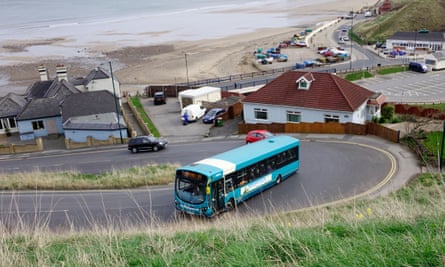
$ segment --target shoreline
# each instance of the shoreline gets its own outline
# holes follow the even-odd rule
[[[32,57],[23,59],[21,64],[0,65],[0,97],[10,92],[24,93],[27,88],[40,78],[36,67],[43,63],[48,69],[51,77],[55,76],[55,65],[60,64],[67,66],[68,74],[72,77],[84,77],[93,69],[103,63],[111,61],[113,65],[113,73],[121,84],[123,90],[130,91],[134,86],[137,91],[141,85],[184,82],[188,79],[197,80],[259,71],[258,67],[254,65],[253,52],[260,47],[264,49],[277,46],[280,41],[291,39],[292,35],[308,28],[312,28],[335,18],[330,16],[336,10],[353,6],[362,8],[365,1],[346,1],[334,0],[322,8],[326,11],[320,11],[315,5],[307,4],[305,14],[318,14],[320,18],[325,13],[324,20],[289,27],[256,29],[248,33],[243,33],[220,38],[204,39],[191,41],[167,42],[153,45],[133,46],[116,49],[101,43],[97,44],[96,49],[103,51],[103,55],[92,57],[77,56],[77,57],[38,59]],[[294,63],[300,60],[310,59],[317,55],[314,48],[289,48],[282,52],[288,54],[290,62]],[[40,41],[62,43],[66,40],[58,38]],[[298,16],[303,11],[293,10],[288,12],[294,16]],[[9,49],[21,49],[23,46],[15,46],[9,42]],[[274,62],[273,67],[278,68],[284,64]],[[186,77],[186,62],[187,66],[188,77]],[[35,39],[28,43],[36,43]],[[21,44],[26,47],[26,41]]]

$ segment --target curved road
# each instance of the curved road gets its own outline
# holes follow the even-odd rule
[[[404,175],[398,165],[405,164],[393,155],[402,155],[399,145],[368,137],[346,136],[336,140],[326,139],[310,139],[301,135],[301,170],[281,184],[253,198],[238,208],[238,212],[243,214],[254,213],[266,213],[292,210],[330,203],[383,191],[400,186],[397,176]],[[157,225],[176,220],[172,185],[126,190],[111,190],[72,192],[65,191],[43,192],[3,192],[0,197],[1,222],[8,227],[20,226],[37,227],[47,226],[51,229],[102,227],[128,227],[128,225]],[[189,163],[210,155],[243,144],[243,140],[213,140],[210,144],[206,142],[191,144],[173,144],[166,150],[156,153],[142,153],[134,155],[124,150],[126,157],[136,165],[152,162],[155,157],[161,159],[178,155],[189,155],[180,163]],[[112,157],[120,155],[122,151],[108,150],[100,153],[75,153],[74,157],[81,156],[87,162],[89,157]],[[72,157],[59,155],[61,162]],[[193,146],[197,153],[188,153]],[[20,159],[26,163],[35,159]],[[3,165],[11,162],[2,161]],[[107,168],[115,167],[114,163]],[[65,167],[72,167],[68,163]],[[212,151],[207,151],[210,146]]]

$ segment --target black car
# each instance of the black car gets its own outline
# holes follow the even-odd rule
[[[153,96],[153,100],[155,105],[157,105],[166,104],[167,102],[167,97],[165,92],[161,91],[157,92],[155,92]]]
[[[157,138],[153,136],[136,136],[138,137],[131,138],[128,143],[128,148],[132,153],[136,153],[140,151],[146,151],[151,150],[156,152],[158,150],[166,148],[168,143],[167,140],[161,138]]]
[[[202,119],[203,123],[214,123],[214,122],[216,118],[224,113],[225,113],[225,109],[221,108],[213,108],[209,110]]]

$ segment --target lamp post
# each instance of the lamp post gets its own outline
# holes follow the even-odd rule
[[[351,21],[350,38],[350,71],[352,71],[352,58],[353,42],[353,27],[354,13],[352,9],[351,14]]]
[[[188,67],[187,54],[186,52],[184,53],[185,59],[186,74],[187,82],[188,87],[189,85],[189,80]]]
[[[415,31],[414,46],[414,61],[416,61],[416,57],[417,43],[417,28]]]
[[[120,114],[119,105],[117,99],[116,91],[115,86],[113,73],[112,68],[112,64],[110,60],[109,62],[110,74],[111,76],[113,92],[115,107],[115,111],[117,116],[118,130],[119,128],[120,140],[121,144],[123,144],[123,140],[122,131],[120,123]]]

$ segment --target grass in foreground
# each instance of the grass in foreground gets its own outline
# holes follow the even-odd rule
[[[91,189],[115,189],[134,188],[143,186],[167,184],[173,182],[175,170],[180,165],[176,164],[150,164],[152,165],[140,166],[131,168],[124,170],[116,170],[99,174],[82,174],[74,171],[70,172],[40,172],[9,174],[0,174],[0,190],[68,190]]]
[[[442,178],[424,174],[408,187],[395,194],[373,200],[363,200],[341,206],[316,209],[282,215],[257,218],[253,217],[243,217],[236,213],[230,213],[211,220],[191,219],[160,227],[143,226],[122,231],[98,227],[97,231],[63,233],[31,232],[21,229],[14,231],[3,229],[0,239],[0,265],[5,266],[444,266],[445,254],[445,192]]]

